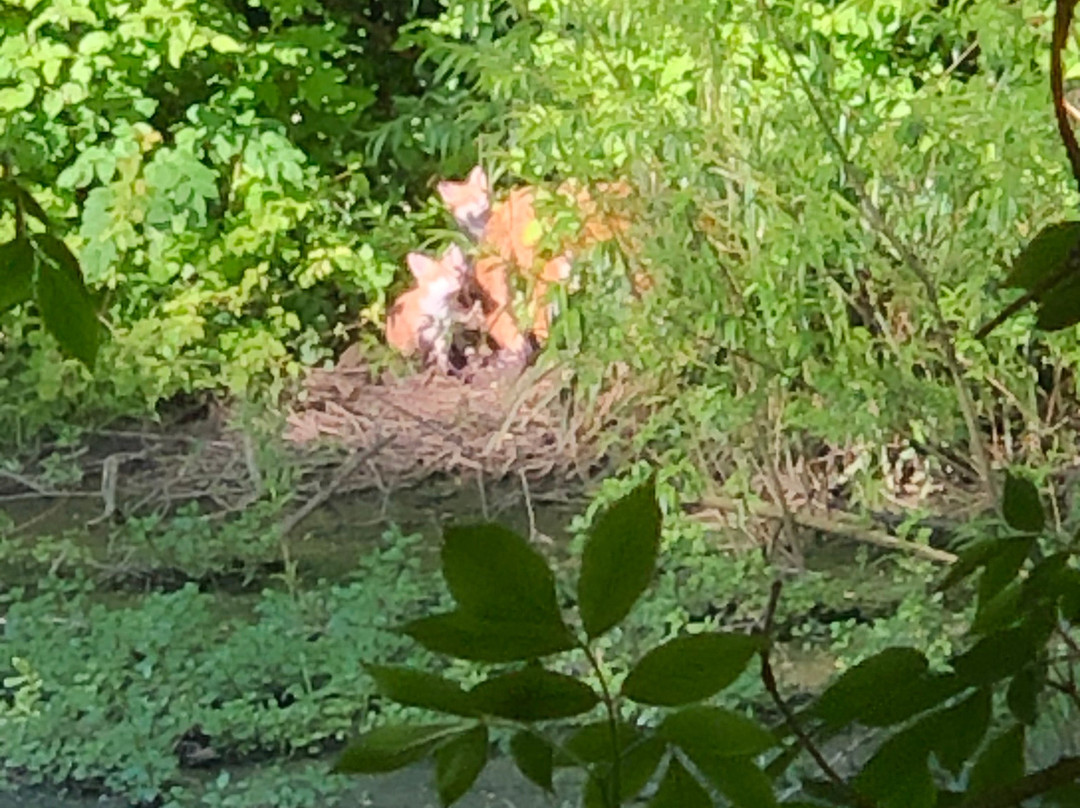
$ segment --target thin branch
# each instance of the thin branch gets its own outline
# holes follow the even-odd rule
[[[1056,787],[1071,783],[1080,778],[1080,757],[1067,757],[1046,768],[1032,773],[1011,784],[982,793],[960,804],[957,808],[1012,808],[1021,804],[1025,800],[1045,793]]]
[[[771,642],[768,642],[760,653],[762,682],[777,708],[781,713],[788,728],[798,741],[801,747],[808,753],[828,779],[845,794],[851,804],[859,808],[877,808],[876,804],[853,789],[841,775],[835,770],[799,723],[795,715],[780,693],[770,659]],[[776,579],[772,584],[769,600],[762,621],[762,632],[768,640],[772,631],[774,616],[782,589],[782,582]]]

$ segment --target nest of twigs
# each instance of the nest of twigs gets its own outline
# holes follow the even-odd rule
[[[479,474],[490,480],[519,475],[532,481],[547,480],[551,482],[590,477],[604,458],[604,442],[614,437],[603,432],[615,407],[627,399],[625,385],[617,372],[605,392],[584,408],[568,394],[569,375],[559,367],[531,368],[523,373],[492,368],[481,370],[466,379],[442,374],[434,369],[403,377],[386,374],[376,377],[367,368],[338,366],[330,370],[311,370],[287,426],[286,439],[298,445],[327,440],[350,447],[358,460],[354,475],[368,475],[375,486],[386,488],[414,484],[434,474]]]

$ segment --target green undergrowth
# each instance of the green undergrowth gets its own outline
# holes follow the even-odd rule
[[[175,805],[256,806],[261,795],[281,795],[274,805],[325,805],[346,783],[326,775],[325,759],[348,735],[409,711],[378,698],[362,663],[436,664],[432,656],[390,629],[404,620],[444,608],[448,595],[432,564],[432,538],[393,530],[336,551],[336,578],[314,577],[300,544],[286,557],[279,542],[259,536],[264,517],[254,511],[230,523],[188,512],[168,520],[136,519],[91,541],[79,533],[1,541],[0,563],[10,584],[2,593],[6,624],[0,646],[0,758],[9,783],[77,786],[119,794],[131,801]],[[777,619],[793,652],[808,652],[833,667],[845,667],[886,645],[901,642],[929,648],[931,657],[948,655],[954,620],[921,584],[932,577],[928,564],[853,553],[845,569],[812,570],[791,578]],[[661,569],[649,599],[629,622],[605,640],[604,657],[622,660],[677,633],[746,625],[761,616],[774,570],[757,556],[717,550],[717,537],[675,518],[667,525]],[[201,769],[185,768],[177,743],[194,739],[214,753]],[[724,696],[742,706],[761,702],[761,684],[747,676]],[[446,673],[467,683],[480,674],[473,663],[451,662]],[[116,575],[119,558],[141,571],[141,576]],[[796,671],[787,685],[795,692],[807,689]],[[258,773],[238,773],[229,766],[254,763]],[[243,575],[223,575],[239,557]],[[570,527],[578,534],[592,517],[587,514]]]

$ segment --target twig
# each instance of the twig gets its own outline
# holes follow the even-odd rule
[[[331,497],[338,488],[361,464],[366,462],[385,447],[391,440],[391,436],[385,436],[363,452],[354,452],[343,462],[336,473],[326,486],[322,487],[305,503],[296,511],[281,522],[280,529],[280,534],[282,538],[286,537],[300,522]]]
[[[905,551],[937,562],[951,564],[957,560],[957,556],[950,552],[895,537],[885,532],[862,526],[836,512],[832,512],[829,516],[820,516],[802,511],[795,511],[790,514],[793,521],[801,526],[824,533],[842,536],[889,549]],[[715,496],[701,499],[702,506],[725,512],[737,512],[744,507],[756,516],[772,519],[783,519],[784,513],[779,505]],[[707,513],[691,515],[700,521],[709,521]]]
[[[771,647],[771,633],[775,614],[782,588],[782,581],[774,580],[770,591],[770,595],[762,621],[761,633],[765,635],[766,643],[760,653],[762,682],[789,729],[804,750],[808,753],[828,779],[847,796],[851,804],[861,808],[877,808],[876,804],[862,795],[850,786],[831,765],[799,723],[795,715],[780,693],[770,659]]]

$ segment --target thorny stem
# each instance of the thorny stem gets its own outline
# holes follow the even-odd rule
[[[582,642],[580,646],[599,680],[602,693],[602,697],[608,717],[608,723],[613,754],[612,768],[610,782],[610,793],[607,797],[610,808],[617,808],[621,803],[621,785],[620,781],[621,755],[618,733],[617,705],[608,685],[607,680],[596,656],[586,642]]]
[[[853,789],[833,767],[800,724],[795,715],[780,693],[770,659],[771,642],[760,651],[762,681],[774,703],[783,716],[785,723],[804,750],[808,753],[828,779],[847,796],[851,804],[859,808],[877,808],[876,804]],[[782,582],[778,579],[773,582],[768,603],[762,621],[761,633],[768,639],[772,632],[774,616],[782,588]]]
[[[937,328],[945,362],[954,381],[958,396],[958,402],[969,433],[970,450],[989,499],[994,502],[998,500],[996,483],[993,478],[989,456],[976,420],[974,403],[964,381],[963,373],[949,324],[941,307],[936,285],[928,269],[919,256],[903,241],[889,224],[867,191],[862,171],[854,164],[833,130],[819,101],[798,63],[793,45],[772,17],[771,9],[764,0],[759,0],[759,5],[765,13],[801,87],[833,150],[841,161],[849,186],[859,199],[863,216],[880,237],[889,245],[924,287]],[[1073,4],[1077,0],[1063,0]]]

